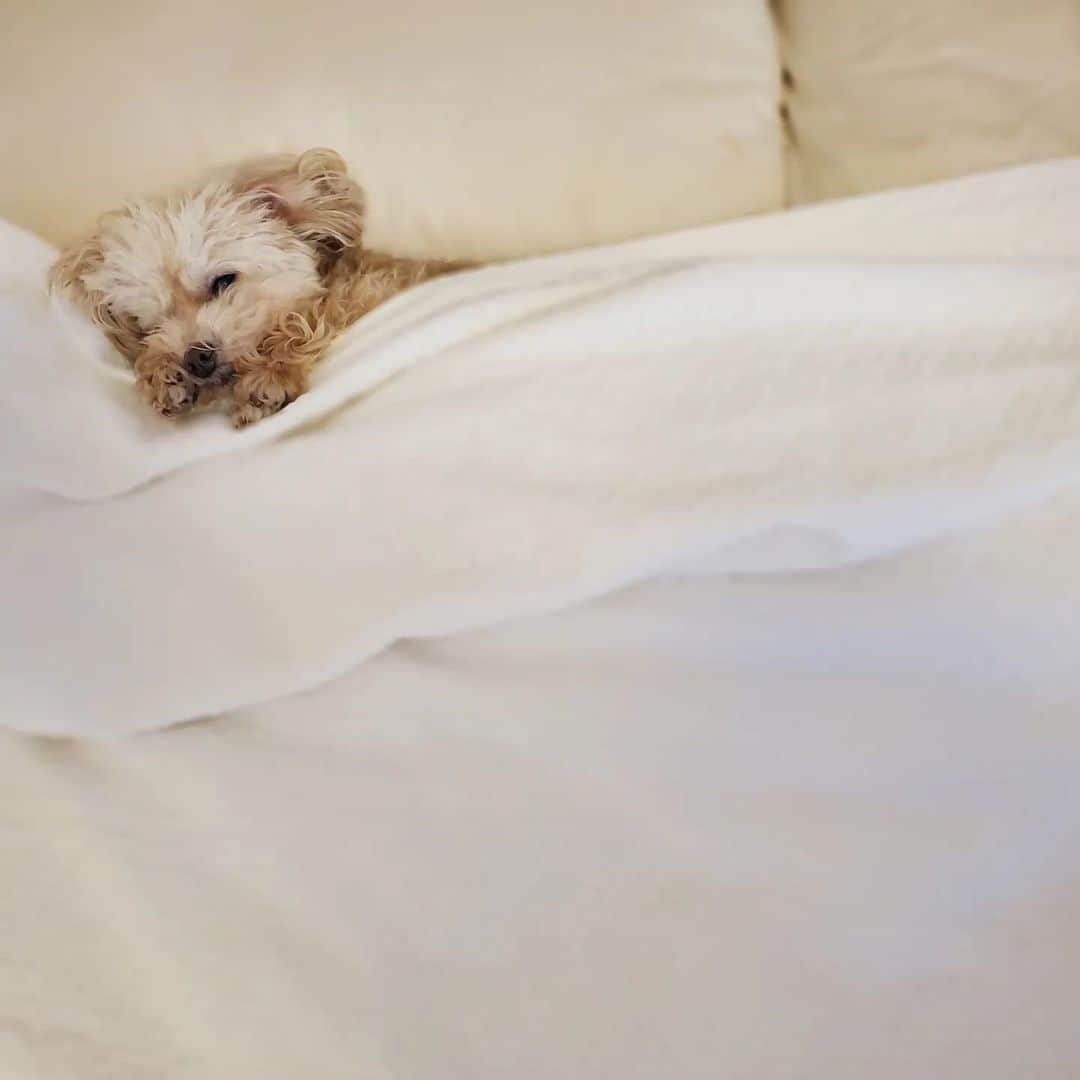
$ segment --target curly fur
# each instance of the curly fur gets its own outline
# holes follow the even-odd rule
[[[161,415],[174,418],[197,406],[225,400],[238,427],[279,410],[307,389],[310,371],[336,337],[359,317],[406,287],[464,265],[403,259],[367,250],[363,247],[364,197],[337,153],[317,148],[300,155],[262,159],[210,178],[193,191],[158,199],[135,201],[102,217],[94,235],[64,252],[51,270],[51,285],[81,305],[133,364],[137,383],[149,402]],[[185,355],[193,348],[212,348],[218,364],[212,374],[201,378],[185,365]],[[228,273],[235,281],[216,296],[211,282]]]

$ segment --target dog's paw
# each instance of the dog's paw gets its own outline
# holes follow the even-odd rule
[[[280,410],[281,406],[277,408],[259,404],[252,401],[234,404],[231,416],[233,426],[238,429],[244,428]]]
[[[197,383],[179,363],[169,362],[160,364],[148,372],[141,374],[138,379],[139,388],[152,407],[163,417],[174,418],[191,410],[199,397],[199,387]]]
[[[254,370],[237,379],[233,389],[233,399],[232,422],[235,427],[242,428],[281,410],[303,392],[305,388],[302,375],[292,371]]]

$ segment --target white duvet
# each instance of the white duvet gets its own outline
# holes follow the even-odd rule
[[[279,416],[238,435],[218,416],[171,427],[135,409],[129,380],[75,315],[51,310],[37,281],[49,251],[13,230],[3,234],[0,589],[0,703],[10,728],[53,735],[104,735],[216,718],[135,741],[67,745],[7,736],[3,914],[0,1060],[24,1076],[158,1076],[529,1077],[1062,1076],[1080,1069],[1075,1023],[1080,681],[1080,162],[1070,161],[608,249],[472,272],[407,293],[357,326],[323,366],[315,389]]]
[[[217,415],[172,426],[138,409],[127,372],[117,372],[93,331],[59,319],[33,291],[42,260],[22,257],[23,237],[8,238],[20,272],[7,302],[1,422],[11,492],[0,573],[6,611],[0,631],[0,688],[11,727],[51,734],[95,734],[153,728],[268,700],[337,676],[399,639],[444,635],[568,606],[706,557],[726,573],[822,569],[897,553],[1072,489],[1080,468],[1080,261],[1050,252],[1003,258],[730,258],[722,230],[701,233],[676,254],[662,241],[490,269],[439,281],[400,297],[356,326],[322,367],[314,390],[278,417],[238,435]],[[1064,226],[1077,215],[1078,195],[1057,206]],[[1051,676],[1080,691],[1071,662]],[[1076,179],[1071,163],[1048,174]]]

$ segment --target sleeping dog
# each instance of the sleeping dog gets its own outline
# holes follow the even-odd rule
[[[311,368],[338,334],[372,308],[408,286],[465,265],[398,258],[368,250],[363,246],[364,198],[338,153],[318,148],[300,155],[261,160],[216,176],[183,195],[132,202],[102,218],[94,235],[63,253],[51,271],[51,285],[83,307],[133,365],[137,384],[149,404],[163,417],[176,418],[197,407],[224,401],[239,428],[278,411],[307,389]]]

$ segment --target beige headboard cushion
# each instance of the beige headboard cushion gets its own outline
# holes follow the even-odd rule
[[[667,230],[775,209],[783,204],[835,197],[1080,152],[1080,0],[446,0],[187,0],[182,4],[126,0],[9,0],[0,25],[0,214],[60,242],[89,228],[96,215],[126,197],[178,184],[206,169],[263,152],[328,145],[342,151],[370,193],[370,242],[404,253],[484,258],[534,253]]]
[[[790,130],[786,159],[789,202],[812,201],[965,174],[1011,164],[1080,153],[1080,0],[776,0],[774,5],[789,85],[786,91]]]
[[[206,168],[262,152],[327,145],[342,152],[369,192],[371,241],[406,252],[481,257],[516,255],[614,239],[777,208],[783,196],[774,31],[763,0],[543,0],[187,0],[182,4],[126,0],[16,0],[0,34],[0,141],[6,162],[0,173],[0,214],[60,242],[88,228],[98,214],[128,196],[174,185]]]

